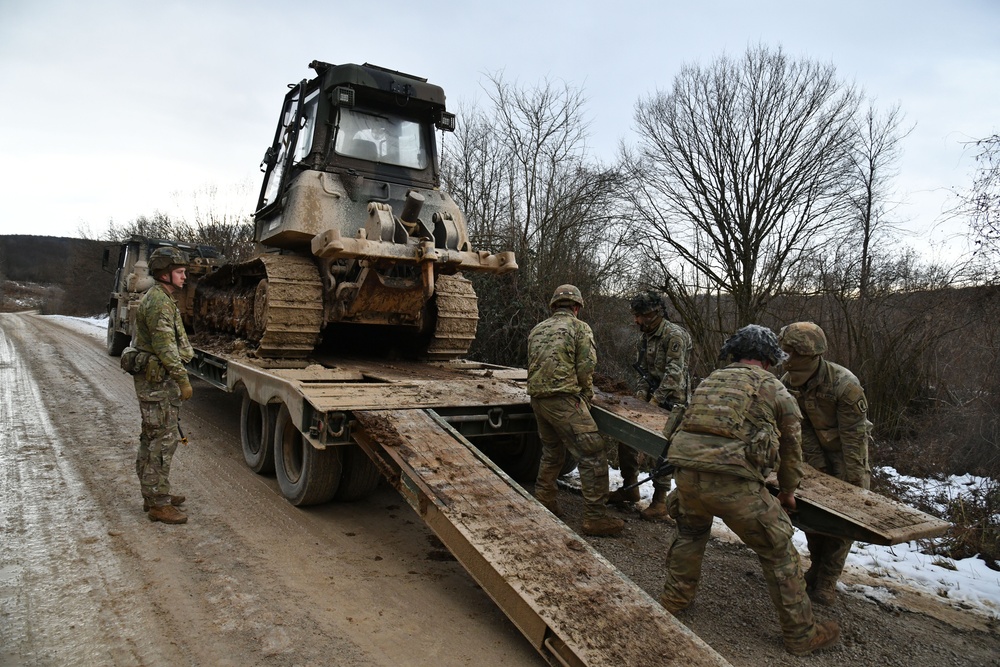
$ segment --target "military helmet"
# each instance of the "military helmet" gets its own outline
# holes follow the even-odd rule
[[[658,312],[663,313],[664,307],[662,296],[658,292],[652,291],[647,291],[638,294],[632,298],[630,305],[632,312],[638,315],[654,312]]]
[[[740,329],[727,340],[720,350],[720,358],[729,361],[738,361],[742,359],[752,359],[776,366],[787,359],[788,355],[782,350],[777,337],[771,329],[760,325],[752,324]]]
[[[549,308],[556,308],[559,304],[567,302],[576,304],[582,308],[584,305],[584,301],[581,292],[576,286],[569,284],[564,284],[556,288],[549,303]]]
[[[803,356],[816,356],[824,354],[827,348],[827,340],[824,332],[821,327],[812,322],[796,322],[783,327],[780,331],[778,338],[781,347],[787,351]]]
[[[181,250],[171,247],[161,247],[154,250],[151,254],[147,262],[148,269],[150,275],[155,277],[179,267],[187,267],[189,263],[186,255]]]

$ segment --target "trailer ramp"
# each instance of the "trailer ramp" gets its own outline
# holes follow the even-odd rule
[[[904,504],[837,479],[803,463],[803,477],[796,492],[797,511],[790,516],[794,525],[804,531],[821,533],[873,544],[889,546],[913,540],[940,536],[950,528],[949,523]],[[634,398],[598,394],[593,415],[602,432],[619,439],[656,459],[663,453],[666,441],[661,432],[666,422],[667,412]],[[772,474],[766,482],[773,495],[779,492],[776,474]]]
[[[714,666],[730,664],[678,621],[480,453],[431,409],[355,411],[357,440],[416,511],[539,652],[551,665],[635,667],[673,665]]]

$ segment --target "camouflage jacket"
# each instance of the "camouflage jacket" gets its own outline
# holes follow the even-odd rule
[[[772,465],[777,459],[779,487],[782,491],[789,492],[796,489],[802,476],[801,414],[795,400],[776,377],[758,366],[742,363],[734,363],[712,373],[709,378],[721,379],[722,383],[705,381],[694,391],[689,412],[699,404],[723,406],[738,396],[713,395],[712,385],[725,384],[736,369],[750,369],[757,375],[759,386],[748,407],[746,418],[740,428],[741,436],[734,438],[703,432],[686,430],[684,421],[673,438],[668,455],[668,461],[681,468],[729,474],[763,482],[769,472],[751,450],[759,445],[766,449],[775,445],[777,450],[766,455]]]
[[[659,386],[650,394],[650,383],[641,376],[637,385],[637,393],[641,393],[646,401],[653,397],[659,405],[664,407],[676,403],[686,403],[688,399],[688,369],[692,348],[692,339],[685,329],[664,318],[652,334],[643,333],[640,340],[637,364],[652,378],[654,385],[658,380]]]
[[[193,350],[187,337],[178,307],[172,297],[161,285],[157,284],[150,288],[141,298],[136,317],[135,333],[132,346],[141,351],[155,354],[160,363],[174,380],[179,382],[187,380],[187,372],[183,364],[193,358]]]
[[[569,309],[556,309],[552,316],[538,324],[530,331],[528,338],[528,370],[527,391],[530,396],[538,398],[562,394],[579,395],[589,401],[593,396],[593,376],[598,361],[592,331],[588,324],[577,319]]]
[[[807,462],[817,468],[857,486],[867,487],[869,474],[868,449],[872,425],[867,418],[867,403],[863,388],[855,375],[844,367],[822,359],[816,373],[801,387],[788,387],[805,417],[803,424],[803,447]],[[788,375],[784,374],[781,381],[788,386]]]

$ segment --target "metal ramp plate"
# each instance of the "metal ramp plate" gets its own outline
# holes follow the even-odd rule
[[[418,513],[540,653],[553,665],[598,666],[728,665],[725,660],[604,559],[566,525],[553,516],[434,413],[420,409],[355,412],[359,425],[355,436]]]
[[[798,509],[792,516],[793,523],[800,529],[848,538],[868,543],[887,546],[918,539],[939,536],[949,528],[949,523],[913,508],[870,491],[859,488],[820,472],[803,463],[804,476],[796,493]],[[661,454],[666,441],[661,432],[668,413],[634,398],[602,394],[595,398],[594,418],[602,432],[622,440],[655,458]],[[773,474],[767,483],[773,494],[778,492],[776,478]]]

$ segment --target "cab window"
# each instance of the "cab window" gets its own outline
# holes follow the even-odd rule
[[[390,164],[412,169],[422,170],[428,165],[428,157],[421,124],[407,119],[389,114],[373,113],[353,108],[339,107],[338,130],[335,137],[334,151],[339,155],[373,162]]]

